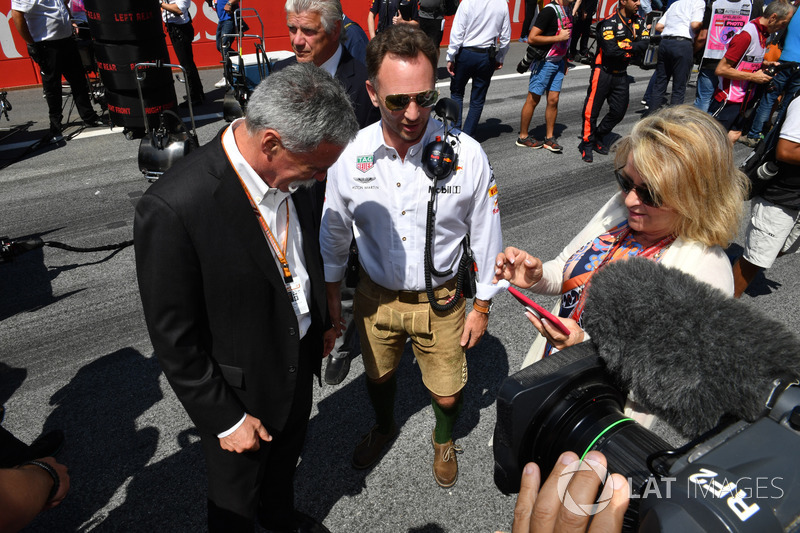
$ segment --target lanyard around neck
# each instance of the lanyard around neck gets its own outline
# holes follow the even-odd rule
[[[290,211],[287,197],[283,200],[286,204],[286,230],[284,234],[282,245],[279,245],[267,223],[253,199],[241,176],[236,172],[238,178],[250,203],[253,210],[259,222],[261,229],[274,252],[282,268],[285,283],[292,283],[293,279],[286,255],[289,230]]]

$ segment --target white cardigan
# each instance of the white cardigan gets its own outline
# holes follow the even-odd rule
[[[734,291],[734,280],[730,261],[721,246],[707,246],[696,241],[690,241],[678,237],[663,254],[660,263],[667,266],[676,268],[723,291],[727,295],[732,296]],[[566,261],[578,250],[597,237],[623,222],[628,217],[622,193],[617,193],[599,210],[589,222],[556,258],[543,264],[543,278],[529,289],[535,293],[560,296],[563,282],[563,272]],[[523,368],[541,359],[544,353],[546,338],[538,334],[522,363]],[[625,412],[646,427],[650,427],[654,416],[641,412],[635,407],[632,412]],[[552,312],[557,316],[561,301],[559,300]]]

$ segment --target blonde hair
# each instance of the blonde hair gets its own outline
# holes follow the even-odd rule
[[[628,136],[622,139],[616,147],[615,163],[618,169],[626,164],[629,154],[633,154],[633,164],[650,190],[661,200],[662,205],[671,209],[679,215],[673,232],[679,237],[700,242],[708,246],[718,245],[725,248],[736,235],[750,184],[748,179],[735,165],[732,145],[723,127],[711,116],[689,105],[682,105],[663,109],[639,121]]]

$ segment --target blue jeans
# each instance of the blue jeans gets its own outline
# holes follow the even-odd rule
[[[754,116],[750,130],[747,134],[748,137],[756,137],[761,134],[765,123],[769,116],[777,97],[785,91],[788,94],[794,94],[800,87],[800,77],[796,76],[792,77],[792,69],[787,69],[776,74],[773,78],[774,90],[764,93],[759,103]]]
[[[716,85],[718,78],[714,73],[715,69],[711,68],[709,69],[701,69],[698,74],[696,86],[696,98],[694,104],[694,106],[704,112],[708,112]]]
[[[235,23],[233,19],[228,19],[219,22],[217,27],[216,36],[216,43],[217,49],[225,58],[225,52],[222,50],[229,50],[234,38],[235,37],[223,37],[223,35],[236,33]]]
[[[468,135],[473,136],[479,122],[492,76],[495,69],[495,62],[489,58],[488,52],[478,51],[462,48],[455,58],[455,75],[451,78],[450,91],[450,97],[458,104],[459,110],[458,120],[455,126]],[[462,126],[462,111],[465,88],[471,77],[472,85],[468,115]]]

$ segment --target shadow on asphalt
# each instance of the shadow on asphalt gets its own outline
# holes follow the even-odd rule
[[[352,452],[360,437],[368,432],[374,423],[374,414],[367,395],[363,374],[317,403],[319,413],[310,420],[308,435],[296,477],[296,494],[313,494],[313,501],[303,501],[302,497],[298,497],[298,508],[322,521],[340,499],[361,493],[366,487],[366,478],[373,469],[357,470],[351,466]],[[454,437],[456,441],[469,435],[480,421],[480,412],[492,404],[503,381],[507,377],[509,368],[507,352],[499,339],[487,333],[477,347],[467,352],[469,378],[464,390],[464,402],[461,414],[454,428]],[[410,345],[408,343],[397,371],[398,386],[395,407],[395,419],[401,433],[406,422],[420,411],[426,410],[433,428],[434,420],[430,397],[422,382]],[[437,524],[429,524],[409,531],[435,533],[445,530]]]
[[[157,463],[149,464],[155,453],[159,439],[159,430],[138,419],[163,398],[159,383],[160,368],[155,358],[146,358],[136,350],[126,348],[111,353],[81,368],[70,383],[53,394],[49,401],[55,407],[44,426],[44,432],[62,428],[67,439],[58,460],[69,467],[70,493],[61,505],[40,515],[27,531],[163,531],[168,524],[184,526],[186,531],[202,529],[205,522],[204,501],[196,496],[205,485],[205,474],[199,442],[193,430],[184,431],[177,438],[178,451]],[[125,502],[106,514],[103,510],[115,496]]]

